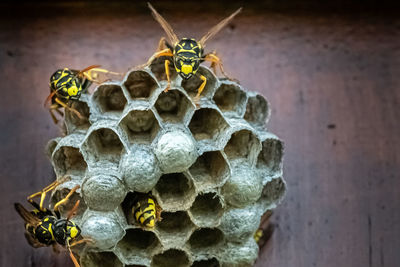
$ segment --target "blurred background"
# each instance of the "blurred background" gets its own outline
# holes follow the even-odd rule
[[[369,1],[272,1],[152,1],[153,5],[171,24],[180,37],[200,37],[212,26],[241,6],[245,9],[234,21],[207,44],[207,51],[216,50],[223,60],[226,72],[240,81],[245,88],[259,92],[267,98],[273,109],[267,128],[285,141],[284,177],[288,186],[287,196],[271,217],[274,230],[270,239],[260,252],[256,267],[279,266],[286,267],[337,266],[368,267],[400,266],[400,155],[400,15],[400,9],[393,3]],[[54,177],[52,167],[43,150],[48,140],[60,135],[60,130],[53,122],[43,104],[49,92],[48,79],[56,69],[66,67],[80,69],[93,64],[99,64],[109,70],[124,72],[130,67],[144,63],[155,50],[163,31],[151,15],[144,1],[58,1],[0,2],[0,226],[0,266],[73,266],[66,253],[53,254],[51,248],[33,249],[26,243],[22,221],[13,209],[13,202],[23,202],[26,196],[50,183]]]

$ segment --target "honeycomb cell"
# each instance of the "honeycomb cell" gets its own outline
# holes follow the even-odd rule
[[[223,231],[225,237],[228,241],[240,243],[245,242],[248,238],[252,237],[254,233],[258,228],[260,223],[260,219],[263,213],[263,209],[257,204],[252,205],[241,208],[236,208],[232,207],[225,212],[222,217],[221,222],[219,229]]]
[[[196,75],[192,76],[190,79],[186,80],[182,80],[181,86],[182,86],[191,97],[195,97],[197,95],[198,89],[204,80],[200,79],[200,75],[201,75],[205,76],[207,80],[204,88],[201,94],[201,97],[204,97],[211,98],[214,93],[217,82],[217,80],[214,74],[207,68],[203,66],[200,66],[199,70],[198,70]]]
[[[150,231],[146,231],[142,229],[138,228],[136,229],[128,229],[124,237],[117,245],[116,250],[125,263],[130,264],[138,264],[149,265],[151,256],[154,250],[160,246],[160,242],[154,233]]]
[[[104,84],[99,86],[93,94],[92,99],[95,106],[100,113],[109,113],[113,114],[118,115],[122,112],[127,102],[121,87],[117,84]]]
[[[170,249],[162,253],[155,255],[152,260],[151,266],[154,267],[185,267],[189,265],[189,258],[185,251],[180,250],[176,249]]]
[[[270,137],[262,142],[262,149],[258,157],[257,163],[257,167],[261,172],[264,177],[276,177],[282,175],[282,166],[283,150],[284,148],[282,142],[278,138],[274,137]]]
[[[109,173],[106,172],[93,175],[85,180],[82,186],[82,191],[83,197],[88,206],[93,210],[104,211],[109,211],[114,210],[117,206],[121,204],[127,193],[124,184],[120,180],[120,179]]]
[[[235,243],[231,242],[229,243],[225,243],[224,246],[221,246],[220,257],[220,262],[222,263],[222,267],[252,267],[258,255],[259,248],[253,237],[251,237],[244,243]]]
[[[264,187],[262,191],[261,197],[259,201],[264,209],[264,211],[275,208],[276,206],[280,201],[283,197],[286,191],[286,185],[282,178],[275,178],[277,179],[273,179],[267,183]]]
[[[259,173],[250,166],[245,166],[244,164],[233,167],[231,177],[227,181],[222,188],[223,195],[226,202],[236,207],[243,207],[247,205],[251,204],[258,200],[261,195],[262,189],[262,181]]]
[[[156,81],[148,72],[140,70],[136,71],[134,71],[130,72],[125,82],[124,83],[125,88],[127,89],[131,98],[131,99],[144,98],[149,98],[154,91],[158,88],[158,85]]]
[[[59,177],[67,175],[74,175],[82,177],[84,176],[87,168],[87,164],[84,159],[78,148],[74,147],[67,146],[63,146],[58,148],[55,152],[53,156],[53,160],[55,164],[55,172]]]
[[[192,230],[193,230],[194,226],[190,219],[188,215],[185,211],[179,211],[175,212],[162,212],[162,220],[157,223],[157,229],[163,241],[165,247],[170,244],[178,242],[183,243],[185,242]]]
[[[233,133],[230,139],[224,149],[224,151],[230,161],[243,161],[247,162],[250,166],[254,166],[256,162],[258,153],[261,149],[261,145],[259,139],[250,131],[244,129]]]
[[[212,258],[212,259],[196,261],[190,266],[192,267],[220,267],[220,263],[219,262],[216,258]]]
[[[217,110],[209,108],[204,108],[202,109],[196,110],[189,124],[190,131],[191,131],[194,137],[198,141],[210,139],[214,141],[220,138],[224,134],[225,130],[229,127],[227,123],[221,114]]]
[[[159,163],[151,147],[146,145],[133,145],[128,152],[123,155],[119,168],[126,185],[131,191],[148,192],[154,187],[161,175],[161,170],[159,166]]]
[[[161,169],[165,173],[179,172],[187,170],[195,161],[197,157],[197,153],[195,141],[190,134],[180,130],[173,130],[162,134],[158,140],[154,151],[157,158],[160,164]]]
[[[189,171],[192,176],[197,189],[197,190],[201,191],[201,190],[213,188],[217,186],[222,186],[229,177],[230,173],[230,169],[228,164],[223,156],[220,151],[211,151],[203,153],[189,169]]]
[[[249,123],[257,128],[264,128],[264,127],[267,122],[270,112],[268,103],[263,96],[260,95],[255,93],[249,93],[249,97],[247,102],[245,115],[244,116],[245,120],[249,122]]]
[[[193,184],[189,178],[183,173],[173,173],[162,175],[155,187],[154,194],[157,198],[163,210],[170,211],[182,210],[186,209],[190,207],[195,197],[195,190]]]
[[[86,211],[87,207],[86,203],[83,200],[79,193],[75,192],[70,196],[69,201],[59,206],[59,210],[62,218],[66,218],[67,217],[69,212],[73,209],[74,205],[79,201],[79,205],[75,215],[72,219],[72,221],[74,221],[79,220],[85,211]],[[68,182],[61,185],[54,191],[51,197],[51,202],[52,208],[59,201],[65,198],[73,187],[77,184],[71,181],[71,183]]]
[[[118,267],[122,267],[124,266],[113,252],[88,252],[81,257],[81,259],[80,263],[82,267],[111,267],[109,266]]]
[[[209,248],[213,246],[216,246],[222,242],[224,237],[223,233],[218,229],[216,228],[199,228],[201,229],[196,230],[191,236],[189,240],[189,244],[193,250],[194,249]]]
[[[116,245],[123,237],[125,233],[124,229],[123,229],[119,220],[118,214],[114,212],[103,212],[97,211],[87,210],[83,216],[83,221],[81,229],[82,231],[81,233],[83,237],[91,238],[94,242],[89,243],[89,246],[96,248],[100,250],[106,250],[110,249]]]
[[[159,124],[153,113],[150,109],[145,110],[132,110],[121,120],[120,125],[123,130],[127,133],[130,143],[150,143],[154,139],[158,132],[160,128]]]
[[[71,101],[71,102],[70,106],[81,114],[81,117],[67,109],[65,112],[65,120],[67,131],[68,133],[72,133],[76,130],[87,130],[90,126],[91,125],[89,121],[90,111],[88,104],[84,102],[80,101]]]
[[[170,59],[172,58],[170,57],[163,56],[157,58],[150,64],[150,68],[153,74],[154,74],[158,81],[167,81],[167,78],[165,70],[165,60]],[[174,82],[176,77],[177,77],[177,73],[175,69],[174,64],[170,62],[169,66],[169,70],[171,81],[172,82]]]
[[[222,201],[219,196],[215,193],[209,193],[199,194],[196,198],[189,211],[194,222],[197,226],[202,227],[210,227],[217,226],[224,211]]]
[[[228,112],[235,115],[240,117],[244,114],[247,97],[245,92],[236,84],[232,82],[228,82],[224,81],[217,90],[215,94],[213,100],[223,113]]]
[[[122,150],[123,150],[123,145],[115,131],[109,128],[100,128],[91,132],[90,134],[81,147],[85,150],[87,157],[87,161],[95,163],[99,161],[108,161],[114,163],[118,163],[120,159]]]
[[[188,117],[195,107],[191,101],[183,93],[175,89],[171,89],[167,92],[162,92],[159,96],[155,104],[155,107],[158,113],[164,122],[168,122],[175,123],[185,121],[185,117]]]

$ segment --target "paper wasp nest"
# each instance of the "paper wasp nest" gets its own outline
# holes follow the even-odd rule
[[[283,145],[279,138],[267,131],[265,125],[269,112],[268,102],[260,95],[246,90],[235,82],[216,78],[208,68],[202,66],[198,72],[207,77],[207,83],[197,108],[193,100],[201,80],[194,77],[185,82],[176,73],[172,75],[171,89],[167,93],[163,92],[166,85],[162,62],[158,61],[143,70],[129,71],[122,81],[108,82],[99,85],[92,95],[85,94],[73,106],[86,118],[82,119],[67,111],[65,120],[66,136],[49,141],[47,150],[58,178],[67,175],[73,177],[70,181],[58,187],[51,199],[54,203],[78,183],[81,187],[68,204],[72,206],[77,198],[82,200],[75,220],[82,229],[82,235],[91,238],[96,242],[76,250],[82,266],[149,266],[160,267],[175,266],[252,266],[258,254],[258,247],[253,236],[259,225],[261,216],[268,210],[274,209],[284,195],[285,183],[282,178]],[[133,221],[123,208],[123,203],[128,203],[138,192],[152,193],[162,210],[161,219],[154,229],[145,229]]]

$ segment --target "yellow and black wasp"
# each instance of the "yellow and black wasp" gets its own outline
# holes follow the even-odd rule
[[[60,205],[66,203],[71,196],[80,187],[77,186],[70,190],[67,196],[55,204],[53,210],[47,209],[43,207],[44,199],[47,193],[55,188],[60,184],[66,180],[63,180],[54,182],[39,192],[33,194],[28,197],[28,202],[35,208],[31,212],[24,208],[24,206],[19,203],[14,204],[16,210],[23,219],[25,223],[25,236],[29,244],[34,248],[52,246],[55,251],[57,251],[56,246],[60,245],[67,248],[75,267],[79,267],[80,266],[77,260],[71,250],[71,247],[81,243],[89,241],[88,239],[83,239],[76,241],[80,236],[81,230],[71,219],[78,208],[79,204],[79,199],[69,212],[67,218],[61,218],[59,210]],[[32,199],[40,195],[41,199],[39,204]]]
[[[99,80],[100,74],[110,74],[119,75],[121,74],[99,68],[101,65],[93,65],[81,70],[75,70],[67,68],[59,69],[52,74],[50,78],[50,93],[45,102],[45,106],[49,102],[51,102],[49,109],[53,121],[57,124],[58,120],[52,111],[56,111],[60,116],[64,115],[60,108],[64,108],[69,110],[75,114],[80,118],[82,118],[80,112],[68,105],[69,101],[76,101],[80,99],[81,94],[86,92],[92,82],[99,83],[103,82],[108,79]]]
[[[154,228],[157,221],[161,220],[161,209],[158,205],[154,197],[149,194],[137,194],[132,203],[131,211],[136,222],[142,226],[148,228]]]
[[[150,65],[153,60],[163,56],[170,57],[165,60],[165,70],[168,84],[165,91],[168,91],[170,87],[170,80],[169,65],[171,60],[174,65],[175,69],[182,79],[187,80],[195,76],[201,63],[205,61],[211,62],[211,66],[216,72],[216,65],[218,65],[223,75],[228,77],[224,72],[222,63],[219,57],[214,53],[210,53],[204,54],[204,49],[206,42],[216,34],[234,18],[241,10],[241,7],[231,15],[216,25],[200,39],[200,41],[190,38],[185,38],[179,39],[167,21],[148,3],[154,17],[160,24],[166,33],[171,44],[166,41],[164,37],[160,39],[157,52],[151,57],[145,65]],[[207,78],[199,73],[199,77],[202,81],[202,82],[197,91],[196,100],[198,100],[205,86],[206,86]]]

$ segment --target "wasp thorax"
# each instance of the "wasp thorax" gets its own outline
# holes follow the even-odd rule
[[[183,38],[178,42],[174,48],[174,64],[176,70],[183,79],[188,79],[194,75],[197,71],[199,67],[202,56],[202,49],[200,44],[196,40],[187,38]]]

